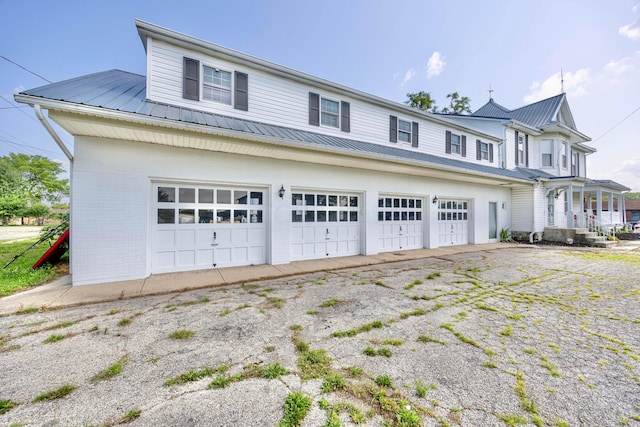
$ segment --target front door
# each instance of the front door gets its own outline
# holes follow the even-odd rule
[[[550,193],[547,197],[547,225],[550,226],[554,226],[555,224],[555,198],[553,193]]]

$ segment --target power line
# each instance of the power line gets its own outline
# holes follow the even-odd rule
[[[4,107],[0,107],[0,110],[16,109],[29,108],[31,107],[24,105],[26,106],[20,106]]]
[[[609,133],[632,116],[637,112],[640,111],[640,106],[633,111],[628,115],[613,126],[604,133],[597,138],[591,141],[591,144],[595,144],[594,143],[602,138]]]
[[[53,82],[28,69],[25,67],[9,59],[4,56],[0,55],[0,59],[1,58],[7,61],[32,74],[44,80],[49,83],[53,83]]]
[[[26,148],[45,152],[50,153],[55,155],[59,155],[61,153],[59,152],[55,152],[37,147],[29,145],[17,143],[17,142],[5,139],[0,138],[0,141],[6,142],[10,144]]]
[[[28,117],[35,122],[38,123],[38,121],[32,116],[28,114],[24,111],[20,109],[18,109],[16,110]],[[4,97],[5,96],[0,95],[0,98],[7,102],[7,103],[11,105],[15,108],[18,108],[12,104],[9,100]]]

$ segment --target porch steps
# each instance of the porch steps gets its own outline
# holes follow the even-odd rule
[[[583,243],[589,246],[599,248],[610,248],[616,245],[616,242],[614,241],[607,240],[606,236],[599,236],[598,233],[589,231],[589,230],[585,228],[583,229],[576,229],[575,234],[574,241],[578,243],[578,242]]]
[[[598,233],[590,231],[586,228],[571,229],[555,227],[545,227],[543,235],[543,240],[566,243],[572,240],[576,244],[599,248],[610,248],[616,245],[616,241],[610,241],[604,236],[599,236]]]

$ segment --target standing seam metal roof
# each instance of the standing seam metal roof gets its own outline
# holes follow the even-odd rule
[[[531,181],[530,175],[517,170],[504,169],[392,147],[280,126],[258,122],[152,101],[146,99],[146,80],[145,76],[118,70],[110,70],[64,81],[21,92],[21,94],[100,108],[149,116],[169,120],[197,124],[217,128],[283,139],[292,142],[334,147],[396,159],[415,161],[430,165],[436,165],[455,168],[468,171],[515,179]]]

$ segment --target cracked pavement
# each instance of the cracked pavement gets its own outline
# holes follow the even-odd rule
[[[381,374],[390,376],[393,393],[421,417],[423,426],[502,426],[506,425],[591,426],[640,425],[640,253],[548,247],[523,247],[447,256],[323,272],[249,283],[0,317],[0,401],[10,401],[15,405],[0,416],[0,425],[97,426],[116,425],[132,409],[140,412],[129,425],[234,426],[275,426],[283,418],[283,403],[290,392],[301,391],[314,401],[302,426],[325,426],[329,412],[319,404],[323,399],[333,405],[347,402],[368,416],[361,426],[401,425],[398,417],[381,410],[372,395],[355,393]],[[349,387],[326,394],[321,393],[322,378],[303,381],[294,336],[314,350],[324,350],[331,359],[331,369],[344,377]],[[191,370],[227,366],[226,376],[240,375],[250,367],[266,367],[277,362],[289,372],[275,380],[248,375],[218,390],[208,387],[217,374],[179,385],[164,386],[165,382]],[[78,387],[65,397],[33,403],[34,397],[67,384]],[[124,357],[122,371],[108,380],[96,381],[91,378]],[[336,411],[342,426],[356,425],[347,410]],[[169,334],[183,329],[195,332],[189,339],[172,339]],[[386,354],[364,355],[365,348],[387,349]],[[424,398],[416,393],[416,382],[429,386]],[[362,376],[354,379],[345,368],[361,368]],[[55,334],[57,342],[43,342]]]

